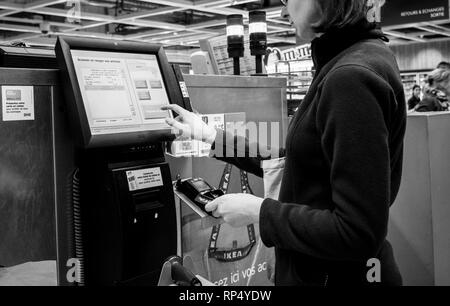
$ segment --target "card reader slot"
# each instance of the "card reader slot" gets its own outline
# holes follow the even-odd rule
[[[138,213],[156,209],[164,207],[164,205],[160,200],[160,190],[155,190],[157,191],[150,191],[138,193],[132,195],[134,204],[135,206],[135,212]]]

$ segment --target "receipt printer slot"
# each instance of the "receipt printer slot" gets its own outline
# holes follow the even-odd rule
[[[149,211],[164,207],[164,205],[160,200],[160,190],[155,190],[157,191],[150,191],[133,194],[133,200],[135,207],[135,212],[138,213]]]

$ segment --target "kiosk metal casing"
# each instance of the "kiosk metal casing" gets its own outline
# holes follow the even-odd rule
[[[71,258],[76,258],[81,268],[76,282],[88,285],[156,285],[164,260],[177,253],[177,236],[176,215],[170,170],[165,160],[162,141],[174,139],[170,128],[153,129],[128,132],[111,130],[111,132],[95,135],[89,120],[71,50],[81,50],[101,54],[151,54],[156,57],[169,102],[183,105],[182,97],[173,71],[160,45],[143,44],[97,40],[59,38],[56,47],[57,58],[61,68],[61,76],[66,102],[62,110],[55,115],[59,121],[67,120],[70,124],[70,133],[61,136],[61,140],[55,154],[56,162],[63,165],[57,169],[58,211],[58,252],[60,284],[71,284],[65,275],[72,266],[64,267]],[[108,107],[108,101],[98,99],[94,103],[105,103],[104,107]]]

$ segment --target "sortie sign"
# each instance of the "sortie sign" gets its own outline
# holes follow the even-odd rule
[[[388,26],[424,22],[428,22],[440,20],[449,20],[449,0],[371,0],[377,2],[381,9],[381,23],[383,27]]]

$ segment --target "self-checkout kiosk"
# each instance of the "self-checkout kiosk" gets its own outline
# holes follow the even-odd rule
[[[164,157],[163,142],[174,138],[170,128],[165,122],[165,118],[175,116],[169,111],[161,111],[161,105],[178,104],[185,107],[174,73],[161,46],[126,42],[105,41],[68,38],[59,38],[55,49],[61,70],[61,82],[64,89],[65,102],[58,111],[56,122],[62,125],[67,121],[69,132],[61,132],[57,135],[55,152],[57,196],[59,284],[111,285],[156,285],[163,263],[169,256],[177,254],[177,228],[172,181],[169,167]]]
[[[0,264],[12,265],[27,261],[57,261],[57,285],[156,285],[165,260],[174,255],[182,255],[184,264],[188,250],[185,244],[193,241],[204,243],[209,241],[210,225],[203,229],[203,233],[208,232],[206,241],[200,239],[196,230],[191,231],[182,226],[184,220],[201,218],[201,214],[174,198],[172,184],[178,174],[183,178],[202,178],[212,186],[217,188],[225,163],[205,157],[181,157],[171,154],[164,155],[162,142],[174,139],[163,119],[171,114],[160,111],[160,106],[169,103],[176,103],[190,110],[190,103],[200,113],[219,120],[225,126],[228,121],[243,121],[242,113],[249,122],[284,122],[286,89],[283,79],[201,75],[182,75],[169,65],[160,46],[122,42],[65,38],[59,40],[56,49],[60,70],[53,69],[53,50],[44,57],[40,51],[9,49],[0,54],[6,67],[28,68],[0,68],[0,85],[14,104],[18,92],[26,99],[28,90],[33,90],[34,120],[18,121],[1,121],[3,146],[9,155],[0,155],[1,169],[17,169],[21,179],[20,192],[15,192],[18,188],[0,183],[0,187],[11,187],[11,193],[0,193],[0,202],[5,201],[1,211],[9,221],[0,224],[0,237],[4,243],[0,251]],[[25,232],[12,235],[8,229],[20,225],[23,216],[35,224]],[[256,195],[263,196],[262,180],[249,174],[249,182]],[[239,180],[235,179],[230,181],[229,192],[241,192]],[[220,240],[217,245],[232,248]],[[27,202],[19,197],[27,195]],[[199,152],[206,148],[199,145]]]

